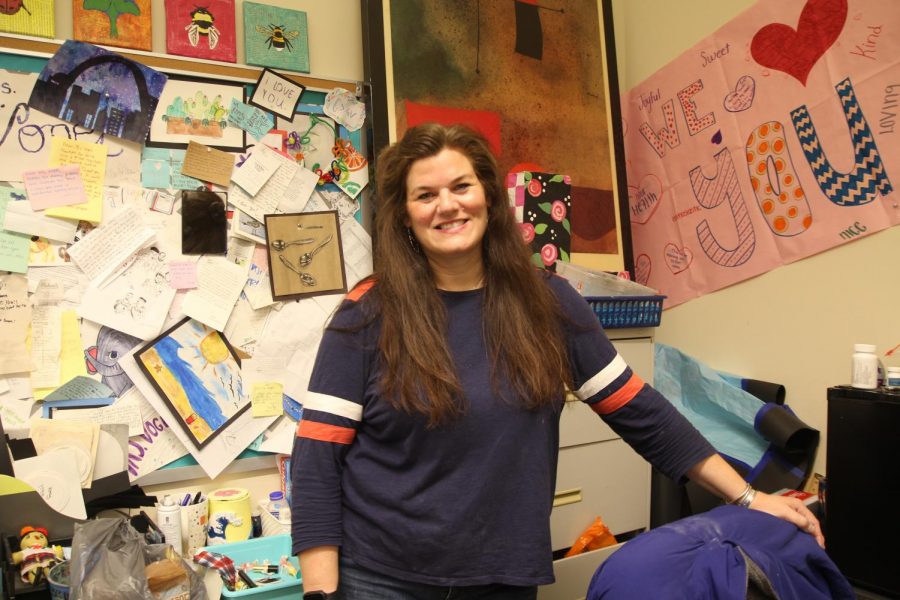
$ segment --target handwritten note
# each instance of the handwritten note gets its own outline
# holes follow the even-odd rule
[[[237,265],[222,257],[204,257],[199,260],[198,271],[198,289],[187,292],[181,309],[185,314],[219,331],[223,330],[246,280],[248,266]]]
[[[49,394],[44,399],[45,401],[60,400],[77,400],[103,398],[108,398],[114,395],[112,390],[104,384],[87,376],[76,376],[65,383]]]
[[[253,152],[240,168],[235,169],[232,175],[232,181],[238,185],[245,191],[252,196],[256,195],[263,186],[276,171],[285,159],[269,147],[258,143]]]
[[[32,309],[28,297],[28,282],[26,276],[19,274],[0,275],[0,338],[3,342],[0,346],[0,374],[21,373],[31,371],[32,365],[31,356],[26,345],[26,340],[32,317]]]
[[[365,105],[361,102],[348,90],[341,88],[334,88],[326,95],[324,107],[324,112],[351,131],[355,131],[361,128],[364,123],[365,117]]]
[[[76,164],[54,168],[24,172],[22,176],[31,206],[34,210],[42,210],[53,207],[84,203],[88,201],[80,173],[80,167]]]
[[[257,82],[250,103],[287,119],[291,119],[296,111],[296,107],[305,88],[306,87],[282,76],[275,72],[265,68]]]
[[[33,307],[31,329],[31,355],[34,368],[31,374],[33,388],[56,388],[60,383],[60,354],[62,343],[62,333],[61,312],[58,306],[41,305]]]
[[[169,263],[170,284],[173,289],[193,289],[197,287],[197,264],[192,261],[183,261],[179,262],[173,262]]]
[[[259,108],[248,105],[241,102],[235,98],[232,98],[228,117],[228,123],[246,131],[257,140],[263,138],[274,126],[274,118],[269,114]]]
[[[60,337],[58,379],[57,383],[44,387],[36,387],[32,393],[36,399],[44,399],[56,389],[59,384],[67,382],[80,376],[86,377],[86,368],[78,316],[75,310],[66,310],[61,313],[60,320],[61,333]]]
[[[231,176],[234,166],[234,159],[231,154],[190,140],[181,169],[181,174],[204,181],[208,181],[226,187],[230,184]]]
[[[102,216],[102,203],[107,154],[107,150],[105,144],[96,144],[58,137],[52,137],[49,166],[54,167],[68,165],[78,165],[87,198],[87,203],[49,208],[44,212],[49,216],[88,221],[92,223],[100,223]]]
[[[139,250],[150,243],[155,237],[153,230],[146,226],[135,209],[129,206],[124,208],[112,219],[92,231],[68,249],[69,255],[91,280],[104,279],[111,275]]]
[[[304,208],[315,190],[319,177],[316,173],[298,165],[294,173],[293,179],[285,190],[285,192],[279,200],[277,205],[277,209],[282,212],[288,213],[295,212],[304,212]]]
[[[279,382],[256,382],[252,384],[251,393],[251,412],[254,417],[258,417],[277,416],[283,414],[282,402],[283,390],[283,384]]]
[[[29,237],[20,233],[11,232],[0,228],[0,270],[21,273],[26,273],[29,251]],[[12,201],[13,191],[9,188],[0,188],[0,225],[4,222],[8,204]]]
[[[143,432],[143,422],[139,404],[135,396],[128,399],[123,398],[108,407],[73,409],[62,409],[54,411],[53,420],[68,420],[85,421],[98,424],[127,424],[129,437],[139,435]]]
[[[257,145],[251,159],[258,154],[264,154],[276,165],[276,169],[261,188],[254,195],[245,191],[242,187],[234,185],[229,189],[229,202],[260,223],[264,222],[264,215],[276,212],[276,208],[284,197],[289,194],[297,171],[302,169],[295,161],[284,157],[268,147],[261,145]],[[247,167],[247,163],[237,171],[242,171]]]

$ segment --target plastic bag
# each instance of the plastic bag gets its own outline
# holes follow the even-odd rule
[[[593,523],[581,533],[575,543],[564,556],[566,558],[577,555],[584,552],[596,550],[608,546],[614,545],[618,542],[606,525],[602,521],[598,516]]]
[[[187,561],[176,554],[169,544],[147,544],[142,534],[133,528],[125,518],[103,518],[75,524],[70,565],[70,600],[156,600],[157,596],[151,592],[145,572],[145,565],[165,559],[180,561],[190,580],[190,600],[208,600],[202,576],[195,572]]]
[[[70,567],[70,600],[143,600],[152,598],[144,573],[144,549],[146,545],[142,536],[123,518],[93,520],[75,524]]]

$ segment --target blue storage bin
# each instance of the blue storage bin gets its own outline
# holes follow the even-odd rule
[[[664,296],[660,295],[645,296],[585,296],[585,300],[589,303],[604,329],[647,327],[655,327],[660,325]]]
[[[297,570],[297,577],[292,577],[281,569],[278,574],[270,574],[255,572],[246,573],[254,580],[277,575],[281,577],[282,581],[261,585],[255,588],[247,588],[235,591],[222,587],[221,598],[246,598],[254,600],[275,600],[299,598],[302,594],[302,582],[297,558],[291,555],[291,537],[287,534],[256,538],[245,541],[207,546],[204,550],[224,555],[232,559],[237,570],[243,563],[262,562],[268,560],[269,564],[278,565],[282,556],[287,556],[292,564]]]

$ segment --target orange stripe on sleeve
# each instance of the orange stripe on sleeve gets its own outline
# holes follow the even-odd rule
[[[363,296],[373,287],[375,283],[375,279],[370,279],[362,283],[353,288],[346,296],[346,299],[355,302],[359,300]]]
[[[607,415],[617,410],[626,404],[640,392],[644,385],[644,381],[636,374],[632,374],[631,378],[617,391],[608,397],[591,405],[592,410],[601,415]]]
[[[315,440],[343,444],[351,444],[355,436],[355,429],[304,420],[301,419],[297,431],[297,437],[302,437]]]

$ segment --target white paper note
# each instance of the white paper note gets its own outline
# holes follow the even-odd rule
[[[49,506],[58,512],[75,519],[83,519],[87,518],[80,482],[78,477],[79,467],[74,456],[60,452],[14,461],[13,467],[16,478],[32,486]]]
[[[3,228],[9,231],[32,235],[38,235],[58,242],[70,243],[74,241],[78,222],[65,219],[45,216],[42,212],[33,211],[28,201],[23,199],[8,203],[3,224]]]
[[[318,182],[319,176],[315,173],[305,168],[298,166],[295,172],[292,180],[285,190],[277,205],[278,211],[286,213],[299,212],[303,212],[306,205],[315,189]]]
[[[86,421],[99,424],[124,424],[128,426],[128,433],[129,437],[142,434],[143,428],[143,422],[137,398],[119,399],[113,404],[106,407],[56,410],[53,414],[53,420],[69,420]]]
[[[31,356],[26,347],[26,340],[32,317],[32,308],[28,296],[28,286],[26,276],[19,274],[0,275],[0,340],[4,340],[0,347],[0,374],[7,374],[29,372],[32,368]]]
[[[252,196],[256,195],[263,186],[280,166],[282,161],[277,153],[269,147],[262,144],[257,144],[249,158],[240,167],[233,170],[231,180]]]
[[[202,257],[198,263],[198,288],[186,294],[182,308],[185,314],[221,332],[225,326],[247,278],[247,266],[237,265],[221,257]]]
[[[31,374],[33,388],[54,388],[60,385],[60,353],[62,346],[62,328],[61,317],[62,313],[59,307],[54,305],[33,306],[31,328],[31,355],[34,368]]]
[[[258,191],[252,194],[248,193],[240,186],[232,185],[229,191],[229,202],[259,222],[264,222],[264,215],[275,213],[280,202],[286,193],[293,192],[292,187],[296,172],[301,169],[296,162],[282,156],[265,146],[257,146],[257,150],[253,153],[248,161],[260,154],[269,154],[271,160],[276,164],[276,168],[272,175]],[[235,172],[239,172],[246,168],[246,164]]]
[[[142,248],[150,244],[155,236],[153,230],[145,226],[139,214],[133,209],[127,206],[113,218],[92,231],[68,249],[69,255],[87,275],[91,281],[100,283],[127,262],[130,257]]]

